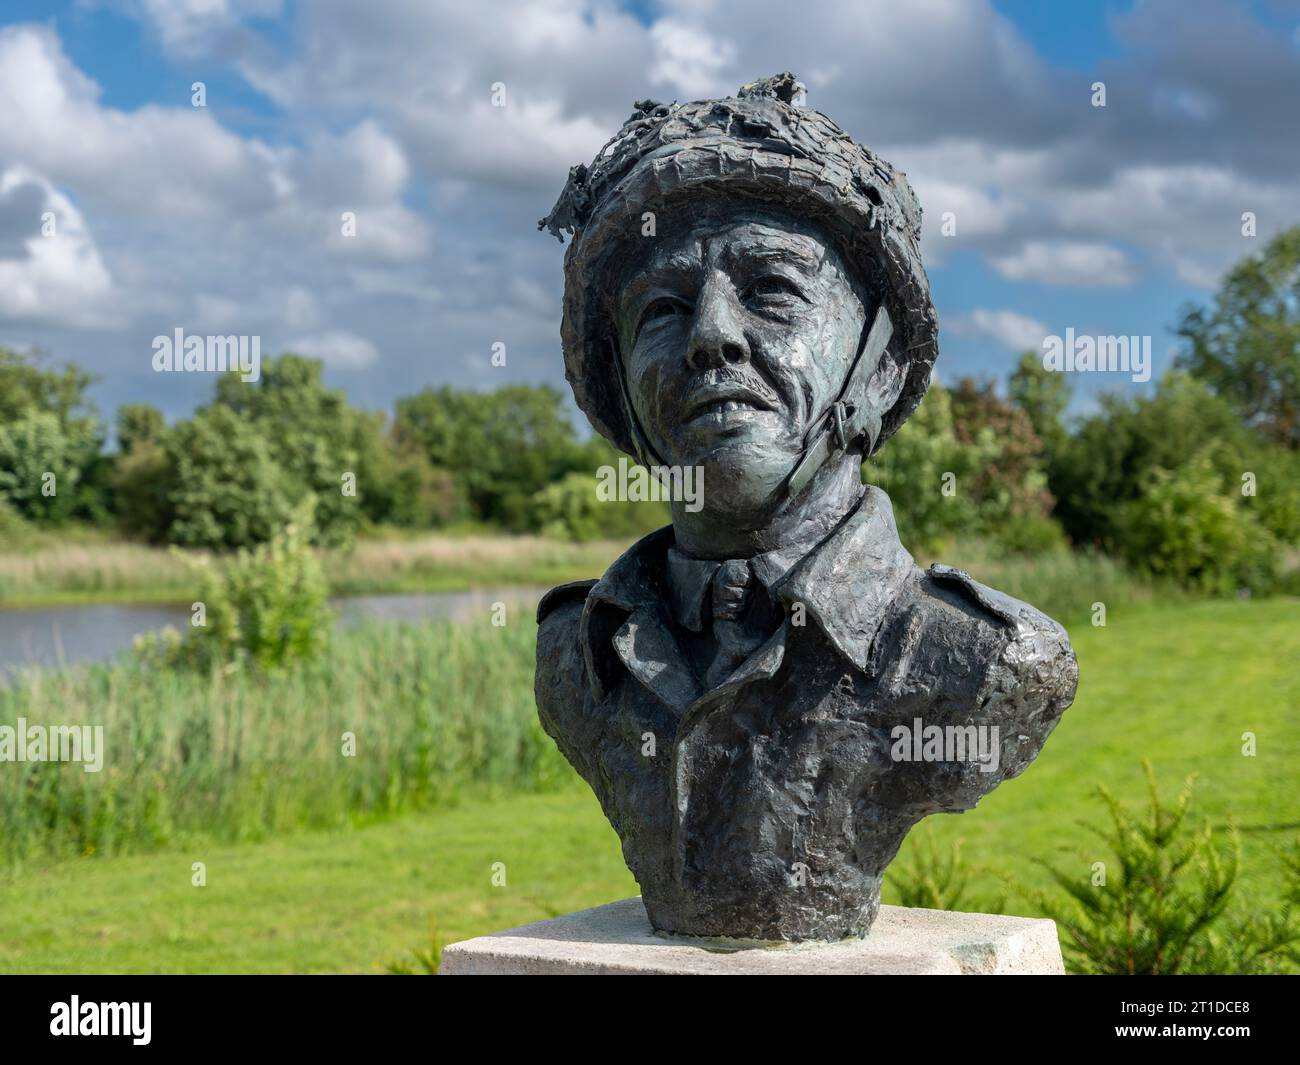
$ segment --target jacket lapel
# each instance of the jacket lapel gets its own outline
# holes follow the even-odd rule
[[[680,718],[701,691],[688,656],[668,622],[663,601],[663,568],[667,550],[673,541],[670,525],[637,541],[613,564],[589,594],[582,622],[582,643],[593,694],[598,701],[606,697],[608,671],[600,668],[604,646],[612,647],[625,669]]]

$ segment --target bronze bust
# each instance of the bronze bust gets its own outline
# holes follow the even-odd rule
[[[703,470],[703,507],[673,506],[673,524],[635,543],[600,579],[556,587],[540,603],[536,693],[542,725],[594,791],[619,835],[654,928],[676,934],[756,940],[827,940],[867,934],[878,911],[882,873],[914,823],[934,812],[960,812],[1032,761],[1075,694],[1078,669],[1063,628],[1043,614],[948,567],[919,568],[898,539],[888,496],[861,481],[861,464],[899,428],[925,395],[937,350],[937,322],[919,252],[920,209],[904,175],[852,140],[823,114],[797,105],[798,82],[788,73],[743,87],[736,97],[675,105],[643,101],[590,167],[576,166],[544,228],[569,233],[562,335],[567,378],[595,430],[646,465]]]

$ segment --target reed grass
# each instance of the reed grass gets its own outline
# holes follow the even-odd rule
[[[1005,555],[978,541],[959,543],[936,559],[925,558],[924,562],[939,561],[966,571],[978,581],[1029,604],[1068,626],[1091,622],[1096,604],[1104,604],[1107,616],[1113,611],[1155,603],[1189,602],[1191,596],[1169,582],[1155,582],[1139,576],[1120,561],[1100,553],[1063,549],[1036,555]]]
[[[549,788],[575,778],[537,723],[532,687],[536,628],[526,620],[495,627],[486,618],[461,624],[374,625],[334,633],[323,656],[270,675],[241,670],[208,674],[153,667],[133,659],[63,671],[31,671],[0,691],[0,724],[103,725],[107,754],[102,772],[88,773],[77,763],[6,764],[0,778],[0,865],[20,863],[35,855],[113,854],[170,845],[194,837],[249,841],[301,828],[341,826],[410,809],[452,803],[460,796]],[[1170,591],[1137,582],[1121,566],[1104,557],[1064,552],[1039,558],[1004,559],[969,544],[944,558],[982,581],[1032,603],[1075,629],[1087,628],[1094,602],[1104,602],[1113,620]],[[427,576],[463,563],[477,572],[526,560],[529,566],[578,564],[569,546],[540,541],[433,543],[426,539],[359,547],[347,563],[357,581],[368,571]],[[600,573],[600,559],[586,558],[584,574]],[[345,732],[355,736],[355,755],[344,754]]]
[[[13,686],[0,688],[0,724],[103,726],[105,758],[99,773],[70,762],[7,763],[0,775],[0,864],[12,865],[33,857],[122,853],[173,844],[194,837],[240,841],[308,827],[334,827],[415,808],[448,804],[463,796],[548,788],[570,778],[570,771],[538,724],[531,688],[535,628],[526,621],[495,628],[486,621],[474,624],[374,625],[336,634],[324,656],[281,673],[238,672],[207,674],[149,668],[131,659],[63,672],[28,672]],[[346,754],[347,734],[355,737],[355,754]]]
[[[349,551],[320,551],[332,595],[444,591],[505,584],[549,585],[600,574],[627,544],[615,541],[570,544],[533,536],[478,535],[465,537],[429,535],[410,538],[361,540]],[[100,601],[186,602],[193,597],[197,578],[191,562],[208,556],[205,552],[170,549],[98,538],[62,540],[51,536],[20,545],[0,542],[0,607]]]

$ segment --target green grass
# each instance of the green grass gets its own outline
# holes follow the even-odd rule
[[[9,763],[0,774],[0,866],[44,856],[124,853],[183,842],[197,835],[246,841],[300,828],[331,827],[446,802],[472,792],[546,788],[570,773],[538,723],[532,693],[534,625],[517,613],[497,628],[486,615],[477,623],[373,626],[337,633],[321,658],[266,676],[249,671],[213,675],[157,668],[129,660],[59,673],[32,672],[14,686],[0,686],[0,723],[103,726],[103,770],[91,773],[71,762]],[[345,754],[345,733],[355,736],[355,754]]]
[[[1095,603],[1105,603],[1107,611],[1131,609],[1146,604],[1183,602],[1191,597],[1167,582],[1156,584],[1131,572],[1122,562],[1093,551],[1056,550],[1036,555],[1007,555],[980,541],[968,541],[956,544],[934,557],[917,556],[920,563],[940,562],[965,570],[982,583],[1028,603],[1064,624],[1089,623]]]
[[[573,787],[559,793],[471,803],[425,815],[409,815],[359,830],[308,834],[252,845],[210,845],[109,860],[84,859],[31,871],[0,886],[0,972],[97,973],[376,973],[429,947],[434,924],[444,944],[637,893],[621,859],[616,838],[589,796]],[[206,887],[191,886],[193,862],[206,863]],[[491,884],[495,862],[505,862],[505,887]]]
[[[627,544],[617,540],[574,544],[539,537],[478,533],[463,535],[397,535],[390,532],[381,538],[362,538],[350,550],[322,550],[321,559],[333,595],[451,591],[511,584],[546,586],[600,574]],[[205,552],[155,547],[116,540],[96,530],[77,528],[55,532],[43,531],[21,540],[8,539],[0,529],[0,608],[102,602],[190,602],[199,583],[192,562],[208,557]]]
[[[308,832],[239,845],[194,841],[150,855],[33,862],[0,880],[0,969],[15,971],[372,971],[429,947],[431,919],[444,943],[629,895],[636,891],[594,797],[574,782],[549,792],[462,803],[327,832]],[[1106,627],[1076,626],[1070,631],[1082,665],[1080,694],[1034,765],[965,814],[928,820],[940,842],[961,836],[970,862],[995,871],[976,882],[982,896],[1001,892],[1003,883],[1048,886],[1040,858],[1089,874],[1090,862],[1107,857],[1077,820],[1103,823],[1103,811],[1088,796],[1102,782],[1130,803],[1144,800],[1141,759],[1152,760],[1168,793],[1190,772],[1200,774],[1195,810],[1221,827],[1234,818],[1243,830],[1243,873],[1234,909],[1274,906],[1278,881],[1269,847],[1296,836],[1300,814],[1294,775],[1300,752],[1300,601],[1277,599],[1265,601],[1219,601],[1112,609]],[[207,862],[208,887],[190,887],[191,862]],[[1241,732],[1250,730],[1259,738],[1256,758],[1241,756]],[[1012,892],[1006,911],[1033,915],[1033,905]],[[506,863],[507,887],[491,887],[491,863]],[[894,868],[906,865],[918,836],[913,833]]]
[[[330,826],[443,802],[470,789],[534,789],[550,784],[568,771],[537,723],[532,691],[534,629],[530,619],[516,614],[505,627],[492,627],[487,616],[467,625],[377,626],[335,634],[326,655],[269,677],[246,672],[209,676],[165,669],[128,659],[87,669],[33,673],[15,687],[0,687],[0,722],[24,717],[29,725],[102,725],[108,754],[103,772],[89,774],[73,763],[28,763],[0,776],[0,865],[39,856],[137,851],[212,832],[231,840],[257,839],[287,830]],[[1015,590],[1064,618],[1085,617],[1096,596],[1121,613],[1138,594],[1122,586],[1122,573],[1104,558],[1068,555],[1023,562]],[[427,555],[428,541],[372,544],[371,568],[394,576]],[[479,540],[465,564],[481,567],[515,558],[514,547]],[[1003,564],[973,554],[967,563],[977,575],[993,583],[1012,575]],[[356,757],[341,754],[344,732],[356,734]]]
[[[1075,626],[1069,631],[1080,662],[1080,691],[1038,759],[1021,777],[1002,785],[971,812],[928,819],[939,844],[962,837],[966,856],[974,863],[1007,874],[1019,884],[1046,888],[1050,881],[1034,860],[1045,860],[1086,877],[1094,860],[1114,860],[1077,821],[1105,824],[1103,809],[1090,795],[1100,783],[1134,806],[1146,801],[1141,759],[1152,761],[1164,793],[1172,798],[1189,773],[1198,775],[1193,813],[1224,829],[1233,820],[1242,831],[1243,859],[1237,897],[1267,906],[1276,898],[1277,866],[1271,850],[1300,835],[1300,795],[1295,784],[1300,751],[1300,600],[1275,599],[1259,601],[1210,601],[1109,612],[1107,627]],[[986,897],[999,893],[1001,877],[989,871],[975,882]],[[1242,734],[1249,730],[1257,736],[1257,756],[1242,756]],[[1031,915],[1033,906],[1012,894],[1007,911]],[[907,864],[917,833],[900,852],[900,861]]]

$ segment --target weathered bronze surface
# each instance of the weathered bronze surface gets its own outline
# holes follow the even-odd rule
[[[919,253],[920,210],[904,175],[852,140],[823,114],[795,105],[798,84],[789,73],[749,85],[733,98],[669,106],[644,101],[590,167],[576,167],[544,227],[573,235],[565,257],[564,353],[574,396],[599,432],[646,464],[703,470],[703,507],[673,503],[673,524],[634,544],[601,578],[558,587],[540,604],[536,693],[542,724],[603,803],[656,928],[677,934],[771,940],[830,939],[867,933],[878,911],[882,873],[912,826],[932,812],[960,812],[1032,761],[1075,694],[1078,669],[1063,628],[1038,611],[944,566],[921,570],[898,540],[888,497],[860,480],[861,461],[894,433],[923,397],[938,347],[935,315]]]

